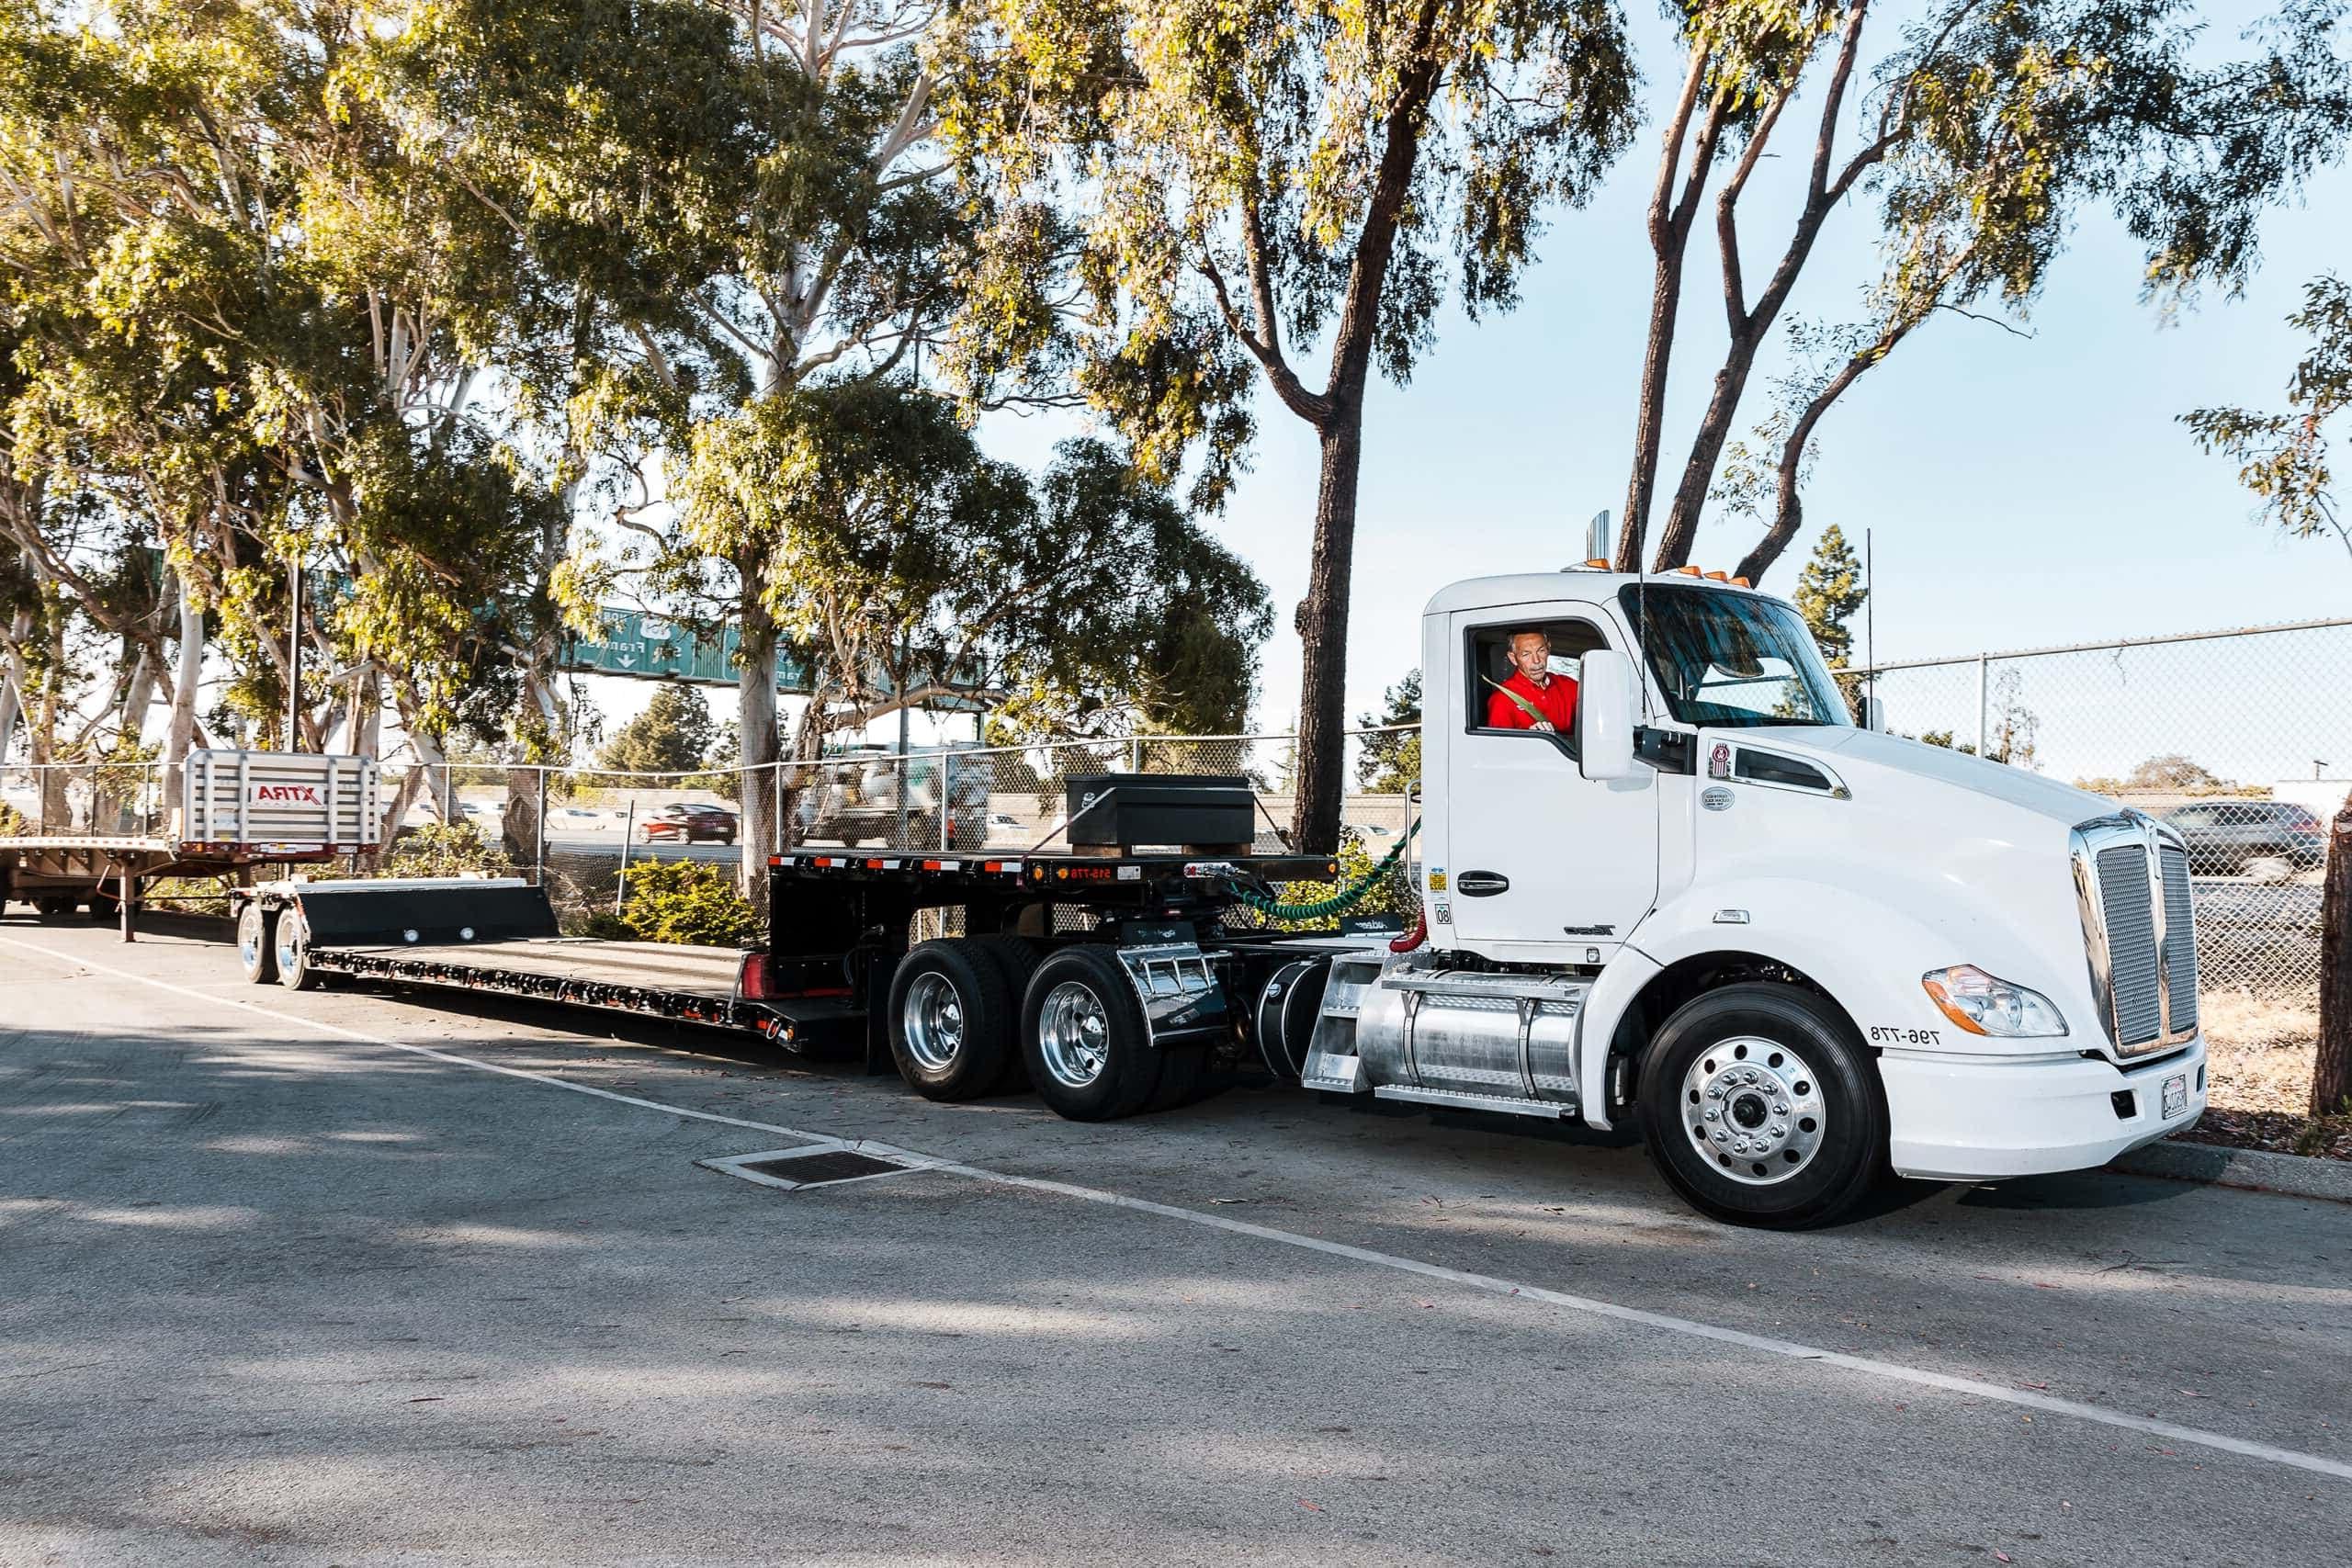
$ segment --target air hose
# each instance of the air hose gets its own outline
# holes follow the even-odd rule
[[[1233,882],[1227,887],[1238,902],[1269,918],[1285,920],[1319,919],[1341,913],[1355,905],[1385,876],[1394,870],[1421,824],[1418,817],[1387,853],[1358,880],[1341,886],[1329,897],[1301,904],[1285,904]]]

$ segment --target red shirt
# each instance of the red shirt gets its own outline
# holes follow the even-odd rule
[[[1487,728],[1525,729],[1533,728],[1534,719],[1505,692],[1525,698],[1561,733],[1571,733],[1578,686],[1573,679],[1555,674],[1544,686],[1537,687],[1524,673],[1516,671],[1501,690],[1489,693]]]

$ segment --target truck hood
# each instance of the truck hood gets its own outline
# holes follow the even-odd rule
[[[1742,731],[1743,742],[1765,750],[1781,749],[1812,756],[1848,777],[1849,784],[1860,785],[1860,773],[1885,770],[1976,794],[2069,827],[2118,809],[2111,800],[2019,768],[1903,737],[1859,728],[1804,727]]]

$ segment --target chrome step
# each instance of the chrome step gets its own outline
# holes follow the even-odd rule
[[[1473,1092],[1398,1085],[1378,1085],[1373,1090],[1374,1098],[1444,1107],[1563,1120],[1575,1114],[1576,1105],[1567,1101],[1532,1100],[1516,1097],[1480,1094]]]
[[[1593,982],[1575,977],[1456,971],[1399,971],[1384,977],[1383,988],[1431,996],[1468,998],[1513,1002],[1522,998],[1572,1014],[1578,1010],[1593,988]]]

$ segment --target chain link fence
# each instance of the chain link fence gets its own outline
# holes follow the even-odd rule
[[[1846,677],[1879,701],[1889,730],[1986,756],[2105,795],[2169,822],[2190,848],[2195,893],[2202,1014],[2210,1038],[2229,1045],[2307,1045],[2316,1041],[2323,868],[2329,821],[2352,789],[2352,706],[2344,683],[2352,668],[2352,618],[1882,664]]]

